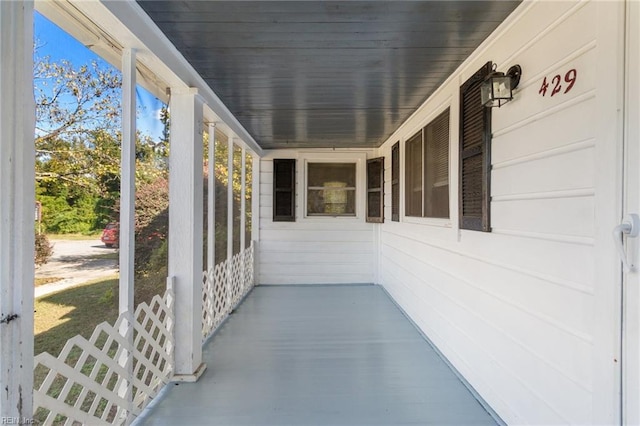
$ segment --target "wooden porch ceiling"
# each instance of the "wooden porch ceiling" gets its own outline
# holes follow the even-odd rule
[[[211,87],[257,142],[265,149],[303,147],[375,147],[380,145],[467,57],[518,5],[519,1],[206,1],[191,0],[181,1],[137,0],[139,4]]]

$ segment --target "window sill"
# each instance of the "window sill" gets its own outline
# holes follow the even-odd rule
[[[355,221],[361,221],[363,220],[355,215],[332,215],[326,214],[328,215],[308,215],[301,218],[305,221],[310,221],[323,222],[336,220]]]
[[[438,227],[447,228],[453,228],[452,222],[450,218],[435,218],[421,217],[403,216],[401,223],[406,223],[422,225]]]

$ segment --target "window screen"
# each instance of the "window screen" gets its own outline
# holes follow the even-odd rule
[[[406,177],[405,184],[405,212],[406,216],[422,216],[422,156],[422,131],[420,131],[405,143],[405,173]]]
[[[356,212],[356,163],[308,163],[308,173],[307,214],[319,216],[354,216]]]
[[[424,179],[425,184],[424,189],[424,216],[428,217],[449,218],[449,111],[448,109],[430,123],[424,129],[425,142]]]

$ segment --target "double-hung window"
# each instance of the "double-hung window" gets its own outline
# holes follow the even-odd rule
[[[428,124],[405,143],[405,215],[417,217],[449,218],[449,109],[447,109]]]
[[[309,162],[307,166],[307,216],[356,216],[356,163],[319,163]]]

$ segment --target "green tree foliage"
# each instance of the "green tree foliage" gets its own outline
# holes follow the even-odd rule
[[[48,148],[51,142],[56,146],[55,142],[61,140],[67,141],[77,139],[97,128],[112,134],[120,127],[120,109],[121,77],[117,70],[94,61],[90,64],[77,67],[65,60],[54,62],[48,57],[37,57],[37,48],[34,62],[34,94],[36,102],[36,145],[40,151]]]
[[[43,224],[47,232],[60,233],[76,232],[87,233],[100,229],[108,222],[114,220],[114,208],[120,192],[120,163],[121,147],[120,120],[121,78],[118,71],[102,63],[95,62],[77,67],[64,60],[53,62],[47,57],[40,58],[36,56],[34,70],[34,87],[36,103],[36,168],[37,196],[43,207]],[[166,174],[165,148],[152,142],[148,136],[138,134],[136,140],[136,177],[139,182],[150,182]]]
[[[138,188],[136,196],[136,243],[135,266],[136,276],[135,293],[135,304],[150,300],[154,295],[162,293],[165,288],[165,279],[167,275],[169,202],[168,194],[169,190],[168,180],[162,178],[142,185]],[[226,141],[217,141],[215,152],[215,186],[216,208],[215,228],[216,248],[216,263],[225,261],[227,253],[227,186],[229,178],[227,164],[228,147]],[[241,198],[241,156],[234,155],[233,191],[234,211],[239,213]],[[203,222],[205,234],[203,243],[205,257],[206,251],[208,184],[208,168],[205,160],[203,186],[204,206]],[[240,231],[235,223],[234,228],[234,239],[239,239]],[[246,189],[247,201],[251,196],[251,187],[249,184]],[[205,144],[205,159],[208,157],[207,144]],[[208,135],[204,134],[204,141],[208,140]]]

